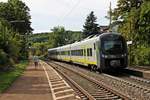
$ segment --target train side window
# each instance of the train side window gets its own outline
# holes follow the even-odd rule
[[[90,51],[90,56],[92,56],[92,48],[88,49],[90,50],[89,53]]]
[[[87,51],[87,56],[92,56],[92,48],[88,48]]]
[[[84,48],[84,56],[86,56],[86,50]]]
[[[94,51],[96,49],[95,42],[94,44]]]
[[[83,56],[83,49],[81,49],[81,56]]]
[[[71,52],[67,51],[67,54],[70,55],[70,53]]]
[[[79,56],[83,56],[83,49],[80,49],[79,52]]]
[[[89,47],[87,50],[87,56],[89,56]]]

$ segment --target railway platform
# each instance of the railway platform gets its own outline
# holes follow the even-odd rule
[[[129,67],[127,68],[129,72],[135,75],[148,79],[150,79],[150,68],[148,69],[149,68],[136,67]]]
[[[30,64],[26,69],[22,76],[17,79],[8,89],[1,94],[0,95],[0,100],[37,100],[79,100],[78,96],[76,96],[74,91],[56,71],[50,67],[44,62],[40,61],[38,68],[36,70],[35,67],[34,68],[33,63],[30,63]]]

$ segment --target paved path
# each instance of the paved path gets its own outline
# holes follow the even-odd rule
[[[38,69],[35,69],[33,65],[31,63],[27,68],[23,75],[14,82],[10,88],[6,90],[3,94],[0,95],[0,100],[52,100],[52,97],[48,82],[44,71],[42,67],[40,65]]]

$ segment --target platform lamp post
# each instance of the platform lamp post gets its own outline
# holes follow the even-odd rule
[[[8,22],[12,23],[24,23],[26,21],[24,20],[13,20]]]

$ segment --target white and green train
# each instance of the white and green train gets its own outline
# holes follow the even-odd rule
[[[79,42],[76,42],[72,44],[65,45],[60,47],[49,49],[48,50],[49,58],[52,59],[69,62],[75,63],[83,65],[90,67],[95,70],[100,70],[100,71],[104,70],[115,69],[119,69],[127,67],[128,60],[127,53],[127,47],[125,39],[119,34],[117,33],[102,33],[104,34],[87,39],[83,40]]]

